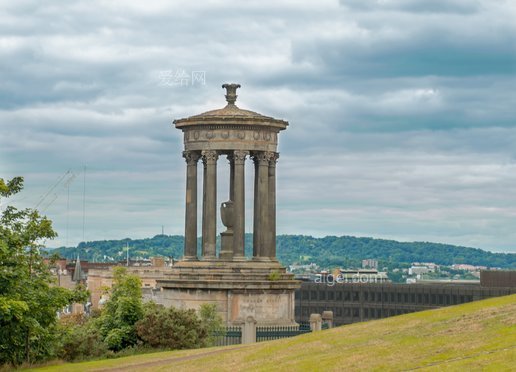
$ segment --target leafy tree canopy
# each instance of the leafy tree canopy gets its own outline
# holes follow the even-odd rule
[[[56,236],[51,221],[32,209],[19,210],[12,206],[8,206],[1,212],[0,221],[0,364],[9,363],[16,366],[24,361],[28,362],[51,358],[55,353],[57,312],[70,302],[75,294],[71,291],[51,285],[53,281],[48,265],[44,261],[40,251],[43,239],[51,239]],[[0,200],[16,194],[23,189],[23,177],[16,177],[9,181],[0,180]]]

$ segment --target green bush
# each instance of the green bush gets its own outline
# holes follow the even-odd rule
[[[108,346],[103,340],[100,332],[97,326],[95,319],[90,319],[89,321],[83,324],[73,325],[64,325],[61,349],[59,355],[63,359],[69,361],[73,361],[105,356],[108,354]]]
[[[149,303],[144,306],[145,307],[143,318],[136,323],[136,328],[138,336],[147,345],[154,348],[183,349],[187,349],[198,348],[204,345],[207,334],[206,328],[193,309],[185,310],[173,308],[166,308],[161,305],[153,303]]]

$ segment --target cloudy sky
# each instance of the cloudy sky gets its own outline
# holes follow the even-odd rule
[[[278,170],[278,233],[367,236],[408,241],[434,241],[482,248],[487,250],[516,252],[516,4],[510,0],[438,0],[202,1],[69,1],[1,0],[0,7],[0,177],[25,176],[26,190],[8,202],[21,207],[37,207],[51,218],[60,236],[48,246],[75,245],[84,239],[88,240],[149,237],[161,233],[162,225],[166,234],[183,234],[185,172],[180,131],[173,127],[172,120],[225,106],[221,83],[240,82],[238,106],[289,121],[289,129],[281,134]],[[219,203],[227,199],[227,164],[223,157],[219,162]],[[252,194],[252,168],[247,164],[248,197]],[[248,209],[247,232],[252,230],[252,211]]]

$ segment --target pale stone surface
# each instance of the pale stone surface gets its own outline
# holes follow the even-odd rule
[[[252,316],[260,324],[281,324],[290,325],[294,323],[294,315],[292,311],[294,300],[292,291],[271,291],[268,293],[255,292],[243,293],[231,293],[230,298],[230,306],[228,315],[230,323],[235,323],[242,319]]]
[[[322,319],[321,314],[318,314],[314,313],[310,315],[310,327],[312,331],[321,331],[322,329]]]
[[[248,344],[255,343],[256,341],[256,334],[257,322],[252,316],[248,316],[243,324],[242,335],[242,344]]]
[[[158,302],[168,306],[198,309],[204,303],[216,304],[218,312],[228,324],[239,324],[248,316],[253,316],[259,324],[275,324],[294,325],[294,290],[299,287],[299,282],[293,279],[293,275],[287,273],[278,262],[232,261],[182,261],[165,273],[162,279],[157,280],[157,285],[161,290]]]

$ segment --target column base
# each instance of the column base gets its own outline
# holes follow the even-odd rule
[[[201,258],[205,261],[213,261],[218,260],[218,257],[214,255],[209,255],[211,256],[204,256]]]
[[[277,259],[268,257],[260,257],[262,256],[256,257],[252,257],[252,261],[266,262],[277,261]]]
[[[198,261],[198,257],[196,256],[184,256],[182,260],[185,261]]]
[[[233,260],[233,252],[231,251],[221,251],[219,254],[219,258],[220,260],[231,261]]]

